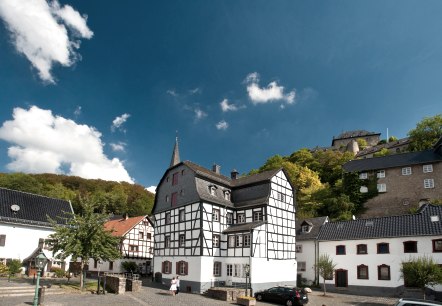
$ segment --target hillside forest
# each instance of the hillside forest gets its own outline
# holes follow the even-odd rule
[[[342,165],[355,158],[352,153],[335,150],[312,150],[303,148],[287,156],[275,155],[269,158],[260,168],[250,171],[248,175],[283,167],[296,191],[297,217],[302,218],[321,216],[328,216],[333,220],[347,220],[363,211],[365,201],[377,195],[377,182],[375,177],[363,183],[369,188],[367,193],[360,193],[361,182],[357,173],[347,173],[343,171]],[[126,213],[130,216],[151,214],[154,201],[154,194],[150,193],[141,185],[95,179],[87,179],[73,176],[46,174],[0,173],[0,187],[43,195],[50,197],[63,199],[71,201],[75,213],[82,214],[82,203],[86,200],[94,205],[96,212],[119,215]],[[442,135],[442,113],[436,116],[423,118],[408,134],[410,141],[409,151],[415,151],[430,149]],[[363,139],[358,139],[359,146],[364,146]],[[381,151],[380,155],[389,154],[388,150]],[[397,138],[390,136],[389,141]],[[386,143],[385,139],[379,143]]]

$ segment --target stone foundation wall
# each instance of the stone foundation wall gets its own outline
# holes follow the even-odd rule
[[[106,278],[106,286],[109,291],[116,294],[124,294],[126,290],[126,278],[122,277],[115,276],[111,276],[107,275]]]
[[[236,301],[237,296],[241,296],[245,295],[245,290],[243,289],[229,288],[210,288],[212,289],[208,289],[207,294],[208,297],[216,299],[225,301],[232,302]]]

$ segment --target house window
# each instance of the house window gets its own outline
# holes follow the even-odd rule
[[[357,245],[357,254],[367,254],[367,245],[365,244],[361,244]]]
[[[218,188],[214,185],[210,185],[209,187],[208,185],[210,195],[215,196],[216,194],[216,188]]]
[[[433,172],[433,168],[432,164],[427,164],[429,165],[423,165],[423,173],[428,173]]]
[[[228,239],[228,243],[229,247],[233,248],[234,246],[235,248],[235,236],[233,235],[231,236],[229,236]]]
[[[277,192],[277,199],[282,202],[285,202],[286,200],[286,196],[285,194],[281,192]]]
[[[215,248],[219,248],[220,246],[220,236],[218,235],[213,235],[212,239],[213,243],[213,247]]]
[[[377,184],[377,188],[378,192],[386,192],[386,184]]]
[[[306,262],[298,262],[297,271],[306,271]]]
[[[178,172],[177,172],[173,174],[172,181],[172,185],[177,185],[178,183]]]
[[[378,267],[378,280],[389,280],[391,279],[390,274],[390,266],[384,264],[379,266]]]
[[[169,202],[169,196],[167,194],[165,197],[165,201],[168,202]]]
[[[6,236],[7,235],[0,235],[0,246],[5,246]]]
[[[180,210],[179,211],[179,222],[181,222],[185,221],[185,211],[186,210],[182,209]]]
[[[170,224],[171,222],[171,216],[170,212],[167,212],[165,215],[165,224]]]
[[[434,179],[424,179],[424,188],[428,189],[430,188],[434,188]]]
[[[244,246],[247,247],[251,245],[251,239],[250,234],[246,234],[246,236],[245,234],[243,238],[244,240]]]
[[[262,211],[255,211],[253,214],[253,221],[261,221],[263,220]]]
[[[227,213],[226,216],[226,223],[229,224],[233,224],[233,213]]]
[[[177,192],[173,192],[175,193],[172,193],[171,198],[171,205],[172,207],[177,205],[177,194],[178,196]]]
[[[346,254],[346,250],[345,245],[339,245],[337,246],[336,247],[336,255],[344,255]]]
[[[138,245],[129,245],[129,251],[132,252],[138,252],[139,250],[139,249]]]
[[[380,254],[386,254],[390,253],[389,250],[389,244],[387,243],[378,243],[377,246],[377,253]]]
[[[235,238],[235,246],[237,247],[241,247],[242,245],[242,236],[240,235],[236,235]]]
[[[213,209],[212,217],[213,221],[219,221],[220,217],[220,210],[218,209]]]
[[[115,262],[111,261],[109,263],[109,270],[113,270],[114,263]]]
[[[178,275],[188,275],[188,262],[182,261],[180,261],[176,263],[176,271]]]
[[[168,261],[164,261],[163,263],[162,261],[162,273],[167,274],[171,274],[172,272],[172,262]]]
[[[402,175],[411,175],[412,173],[411,167],[403,167],[402,170]]]
[[[302,253],[303,248],[302,245],[296,245],[295,249],[296,253]]]
[[[221,276],[221,262],[214,262],[213,269],[213,276]]]
[[[403,241],[404,249],[404,253],[417,253],[417,241],[405,241],[404,243]]]
[[[432,240],[433,250],[433,252],[442,252],[442,239],[435,239],[437,240]]]
[[[367,179],[368,178],[368,174],[365,172],[363,172],[359,174],[359,179]]]
[[[369,279],[368,272],[368,266],[364,265],[361,265],[357,266],[357,278],[360,279]]]
[[[306,233],[310,232],[309,231],[309,225],[302,225],[301,228],[301,232]]]
[[[227,276],[233,276],[233,266],[232,264],[228,264],[226,265],[227,271]]]
[[[237,223],[245,223],[245,214],[243,213],[239,214],[237,214]]]
[[[141,232],[140,230],[139,235],[139,240],[143,240],[144,238],[144,232]]]
[[[165,236],[165,248],[170,248],[171,243],[170,236]]]
[[[179,237],[179,245],[180,247],[184,247],[185,245],[185,236],[184,234],[180,234]]]
[[[147,233],[146,235],[146,239],[149,240],[151,240],[151,233]]]
[[[241,265],[239,264],[235,264],[234,269],[235,267],[234,272],[234,276],[237,277],[241,277]]]
[[[377,178],[385,178],[385,170],[378,170],[376,176],[377,174]]]
[[[184,176],[185,175],[185,171],[184,168],[181,172],[181,175]]]
[[[228,191],[224,191],[224,199],[228,201],[230,201],[230,192]]]
[[[98,265],[98,260],[94,259],[94,268],[96,269]]]

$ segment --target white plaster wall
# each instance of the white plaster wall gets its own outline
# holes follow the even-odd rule
[[[442,253],[432,253],[432,239],[440,239],[440,236],[422,236],[420,237],[409,237],[399,238],[359,240],[319,242],[319,250],[320,254],[328,253],[333,260],[337,265],[335,269],[344,269],[348,270],[348,285],[371,286],[396,287],[405,284],[400,275],[401,262],[424,255],[433,257],[437,263],[442,264]],[[390,266],[390,280],[378,280],[378,272],[377,267],[383,264]],[[403,241],[418,241],[417,246],[418,253],[403,253]],[[367,265],[369,270],[369,279],[357,279],[357,266],[362,264]],[[377,254],[377,243],[389,243],[390,254]],[[367,244],[367,250],[368,254],[360,255],[356,254],[356,246],[359,244]],[[336,245],[346,245],[346,255],[336,255]],[[336,280],[326,280],[327,284],[334,284]]]
[[[269,260],[262,258],[251,258],[251,272],[252,284],[259,283],[279,283],[281,286],[287,282],[296,282],[297,270],[296,260]]]
[[[314,269],[316,257],[315,254],[315,241],[299,241],[298,239],[297,245],[302,245],[302,252],[297,252],[296,255],[296,259],[298,263],[301,262],[305,262],[306,264],[306,271],[299,271],[296,273],[301,274],[301,277],[306,278],[308,283],[311,283],[315,281],[315,267]]]

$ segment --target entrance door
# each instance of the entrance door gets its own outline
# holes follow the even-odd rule
[[[335,271],[336,279],[336,287],[347,287],[348,285],[348,271],[346,270],[340,269]]]

